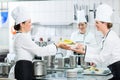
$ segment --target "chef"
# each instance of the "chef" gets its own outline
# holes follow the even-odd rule
[[[32,80],[33,71],[32,68],[33,70],[32,65],[32,61],[34,57],[34,55],[41,56],[51,55],[55,55],[57,50],[57,48],[70,49],[68,48],[70,47],[63,43],[53,44],[52,44],[45,47],[40,47],[34,43],[31,39],[31,36],[28,34],[31,29],[31,19],[26,9],[24,8],[26,7],[16,7],[12,12],[12,16],[15,21],[14,29],[18,32],[14,35],[14,53],[16,54],[16,58],[14,59],[16,59],[15,72],[15,78],[18,80]]]
[[[77,42],[80,43],[78,42],[85,44],[90,45],[93,46],[91,45],[96,45],[97,44],[96,41],[94,34],[91,32],[89,31],[91,30],[87,30],[91,28],[88,27],[87,29],[87,21],[85,17],[85,13],[84,10],[79,10],[81,11],[77,11],[77,18],[78,16],[77,22],[77,26],[78,30],[72,33],[71,38],[71,40],[75,41],[73,42]]]
[[[89,46],[87,46],[80,44],[75,48],[77,49],[71,49],[74,51],[78,53],[86,54],[85,55],[85,59],[86,61],[90,61],[95,63],[98,64],[102,64],[108,67],[111,71],[113,75],[114,76],[110,79],[108,80],[120,80],[120,39],[116,33],[112,30],[111,29],[113,24],[112,23],[111,18],[113,11],[113,10],[110,6],[106,4],[101,4],[103,5],[98,6],[96,14],[95,24],[98,31],[100,31],[104,36],[104,37],[101,44],[102,44],[101,48],[100,49],[96,49]]]
[[[85,17],[85,13],[84,10],[79,10],[81,11],[77,11],[77,26],[78,30],[72,33],[71,36],[71,40],[76,43],[81,43],[87,45],[93,46],[97,46],[97,41],[96,43],[95,35],[89,30],[87,30],[91,28],[87,28],[87,21]],[[69,50],[67,55],[72,55],[73,53],[73,52],[70,51]],[[80,61],[80,58],[78,58],[78,65],[81,65],[79,61]],[[75,53],[74,51],[74,55]]]

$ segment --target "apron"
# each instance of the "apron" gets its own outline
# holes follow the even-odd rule
[[[17,61],[15,67],[15,78],[18,80],[32,80],[33,76],[33,66],[31,61],[23,60],[19,60],[21,61]]]
[[[113,78],[109,79],[110,80],[120,80],[120,61],[119,61],[117,62],[116,62],[108,66],[108,67],[111,71],[113,75]]]

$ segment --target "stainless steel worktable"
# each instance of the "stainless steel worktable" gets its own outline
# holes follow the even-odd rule
[[[40,78],[34,80],[107,80],[112,77],[111,73],[110,75],[103,76],[97,75],[99,76],[95,75],[84,75],[80,73],[77,74],[79,75],[75,78],[67,78],[66,76],[66,72],[58,72],[54,73],[47,75],[43,78],[42,79]]]

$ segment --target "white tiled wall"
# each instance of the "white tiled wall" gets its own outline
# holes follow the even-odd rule
[[[1,49],[8,48],[9,42],[9,35],[8,28],[4,27],[6,28],[0,28],[0,49],[3,48]]]
[[[63,25],[59,26],[53,26],[55,25],[51,26],[44,26],[44,31],[45,29],[44,33],[42,33],[43,35],[43,37],[48,38],[46,37],[51,37],[54,41],[58,41],[60,37],[61,38],[62,37],[64,39],[70,39],[71,33],[76,30],[77,30],[76,25],[77,24],[72,24],[74,25],[66,26],[61,26]],[[96,4],[96,8],[100,3],[106,3],[113,7],[114,11],[114,16],[113,21],[114,25],[113,23],[113,28],[112,28],[115,32],[116,30],[116,32],[120,37],[120,1],[118,0],[108,0],[110,1],[106,0],[84,0],[85,4],[89,4],[89,8],[88,6],[89,9],[93,9],[94,5],[93,7],[94,2]],[[95,35],[98,41],[99,41],[100,37],[102,36],[96,29],[94,24],[94,20],[93,16],[94,17],[92,12],[91,12],[87,15],[89,15],[89,24],[88,26],[90,30],[94,33],[95,33]],[[43,27],[39,27],[40,32],[42,32],[42,28]],[[82,0],[78,2],[84,1]],[[81,5],[81,4],[82,3],[78,4]]]
[[[54,41],[58,41],[61,36],[64,40],[65,38],[69,39],[71,34],[71,33],[77,29],[75,24],[72,25],[68,26],[61,26],[63,25],[56,26],[52,25],[54,26],[51,25],[45,26],[40,27],[42,26],[39,26],[39,30],[40,34],[38,32],[39,37],[40,36],[46,37],[44,38],[51,37]],[[101,3],[107,3],[113,7],[114,9],[115,14],[114,12],[114,19],[113,17],[114,23],[113,30],[115,30],[120,37],[120,0],[78,0],[79,2],[84,1],[84,3],[88,5],[89,7],[89,9],[93,9],[93,4],[96,3],[97,5]],[[0,29],[0,37],[5,39],[0,40],[0,45],[6,43],[4,44],[8,44],[8,41],[10,40],[7,40],[8,38],[9,33],[8,35],[8,29]],[[93,14],[91,13],[89,13],[90,23],[89,28],[90,26],[90,28],[95,34],[95,35],[99,36],[99,35],[94,26]],[[4,33],[4,35],[6,36],[2,37]]]
[[[32,35],[36,37],[36,38],[34,39],[39,40],[39,37],[43,37],[44,39],[45,40],[50,37],[52,38],[52,40],[56,42],[59,41],[60,38],[65,39],[70,39],[71,33],[77,29],[75,25],[74,27],[75,24],[71,24],[73,25],[57,25],[59,26],[55,25],[51,26],[51,25],[44,26],[36,25],[37,30],[33,30],[35,35]],[[32,28],[35,29],[35,28],[36,27]]]

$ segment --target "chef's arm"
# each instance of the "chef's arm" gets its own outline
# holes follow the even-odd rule
[[[60,48],[68,50],[72,49],[70,48],[71,47],[66,44],[66,43],[58,42],[60,43],[55,43],[53,44],[57,47],[55,48]]]
[[[79,54],[85,54],[86,52],[87,46],[81,44],[77,44],[76,48],[71,48],[71,50]]]
[[[17,38],[17,42],[18,42],[20,43],[16,43],[22,47],[20,48],[22,48],[26,51],[30,53],[32,54],[30,55],[44,56],[51,55],[55,55],[57,51],[56,46],[53,44],[49,45],[45,47],[39,47],[39,46],[35,44],[36,43],[31,40],[31,37],[25,36],[21,36]],[[18,47],[19,47],[19,46],[18,45]]]
[[[23,40],[27,43],[24,43],[24,45],[22,47],[31,53],[36,55],[39,56],[53,55],[55,55],[57,51],[57,48],[67,49],[71,48],[70,47],[63,43],[58,43],[49,45],[44,47],[40,47],[34,43],[31,39],[28,38],[28,40],[25,36],[24,38],[21,39],[25,39]],[[22,45],[22,42],[21,43]]]
[[[110,64],[108,63],[111,63],[112,58],[110,57],[112,52],[113,52],[113,49],[111,49],[111,45],[112,45],[114,44],[111,44],[104,46],[104,49],[102,51],[101,48],[97,47],[99,48],[95,47],[93,47],[87,46],[87,49],[85,57],[85,61],[88,61],[93,62],[97,65],[99,65],[103,64],[107,66]],[[114,51],[114,53],[115,53],[115,52]],[[119,56],[118,55],[118,57],[119,57]]]
[[[77,47],[71,50],[77,53],[78,54],[84,54],[85,56],[85,61],[88,62],[92,62],[96,64],[100,63],[101,59],[98,58],[101,58],[97,55],[99,55],[98,52],[99,52],[98,48],[93,48],[89,46],[81,45],[82,44],[78,45],[77,46]]]

